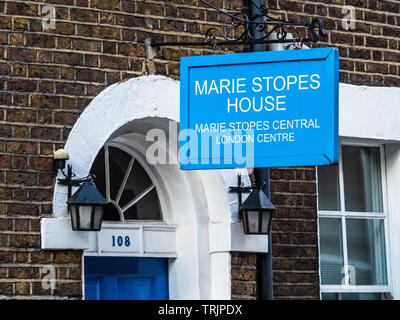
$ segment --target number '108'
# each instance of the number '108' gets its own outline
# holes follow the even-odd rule
[[[112,236],[112,245],[113,247],[117,246],[122,247],[122,246],[129,247],[130,245],[130,237],[128,236],[123,237],[121,236]]]

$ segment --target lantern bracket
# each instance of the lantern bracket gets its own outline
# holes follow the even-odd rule
[[[262,1],[261,5],[254,0],[250,0],[258,9],[259,13],[251,16],[243,10],[235,14],[225,11],[210,3],[204,0],[199,0],[206,6],[218,12],[219,16],[223,16],[230,21],[230,22],[211,27],[206,30],[203,41],[188,41],[184,42],[180,41],[172,42],[151,42],[151,46],[155,47],[170,46],[210,46],[214,47],[219,46],[266,44],[272,44],[276,43],[287,44],[292,44],[296,47],[302,47],[303,43],[310,42],[316,43],[322,38],[327,38],[327,32],[325,31],[322,18],[314,18],[309,22],[297,22],[280,19],[273,17],[269,14],[269,7]],[[252,32],[253,28],[263,32],[261,37],[254,36]],[[298,28],[303,29],[306,36],[302,36],[298,34]],[[277,34],[276,39],[270,39],[269,37],[274,32]],[[288,36],[290,31],[294,34],[293,39]]]
[[[64,177],[65,178],[61,178],[57,179],[57,180],[60,185],[64,185],[68,186],[68,200],[72,195],[72,187],[75,187],[80,186],[85,182],[94,182],[95,178],[95,175],[91,174],[85,177],[81,178],[73,179],[75,177],[75,173],[72,172],[72,165],[68,163],[67,168],[67,173],[65,173],[63,169],[60,169],[60,171]]]
[[[238,201],[239,209],[242,205],[242,193],[250,193],[252,190],[257,189],[263,189],[265,185],[265,182],[252,184],[249,186],[244,186],[242,179],[240,174],[238,174],[237,179],[238,183],[237,186],[233,186],[229,187],[229,193],[237,193],[238,195]],[[242,215],[240,209],[239,212],[239,218],[242,219]]]

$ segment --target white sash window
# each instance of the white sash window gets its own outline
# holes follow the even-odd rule
[[[339,164],[334,166],[324,166],[318,167],[318,203],[321,293],[322,299],[381,299],[386,297],[385,293],[390,293],[390,277],[387,260],[388,254],[387,244],[388,226],[386,196],[386,184],[384,154],[384,146],[370,145],[365,146],[347,145],[341,145]]]

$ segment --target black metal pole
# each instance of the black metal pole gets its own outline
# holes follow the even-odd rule
[[[258,270],[258,296],[260,300],[273,300],[273,283],[272,260],[272,242],[271,229],[268,236],[268,254],[259,254],[257,258]],[[263,190],[269,198],[270,196],[269,168],[255,168],[254,171],[256,185],[263,186]],[[264,4],[264,0],[249,0],[250,16],[254,17],[262,13],[260,9]],[[264,30],[258,30],[256,24],[253,24],[251,28],[252,36],[256,39],[262,38],[264,35]],[[265,51],[265,44],[261,43],[256,43],[251,45],[251,51],[256,52]],[[256,20],[264,21],[263,20],[262,16]]]

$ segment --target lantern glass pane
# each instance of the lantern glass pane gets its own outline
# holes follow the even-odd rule
[[[72,226],[73,230],[76,230],[77,228],[77,206],[75,205],[70,205],[69,210],[70,208],[70,213],[72,222]]]
[[[263,211],[262,214],[262,220],[261,233],[267,234],[269,231],[269,227],[271,219],[271,212],[267,211]]]
[[[95,206],[94,209],[95,210],[94,215],[94,221],[93,228],[96,230],[100,230],[102,221],[102,219],[104,211],[104,206]]]
[[[248,224],[248,232],[251,233],[258,233],[259,229],[259,211],[255,211],[249,210],[248,212],[247,210]]]
[[[92,206],[79,206],[80,224],[80,229],[86,229],[84,230],[90,229],[91,225],[91,218]]]

